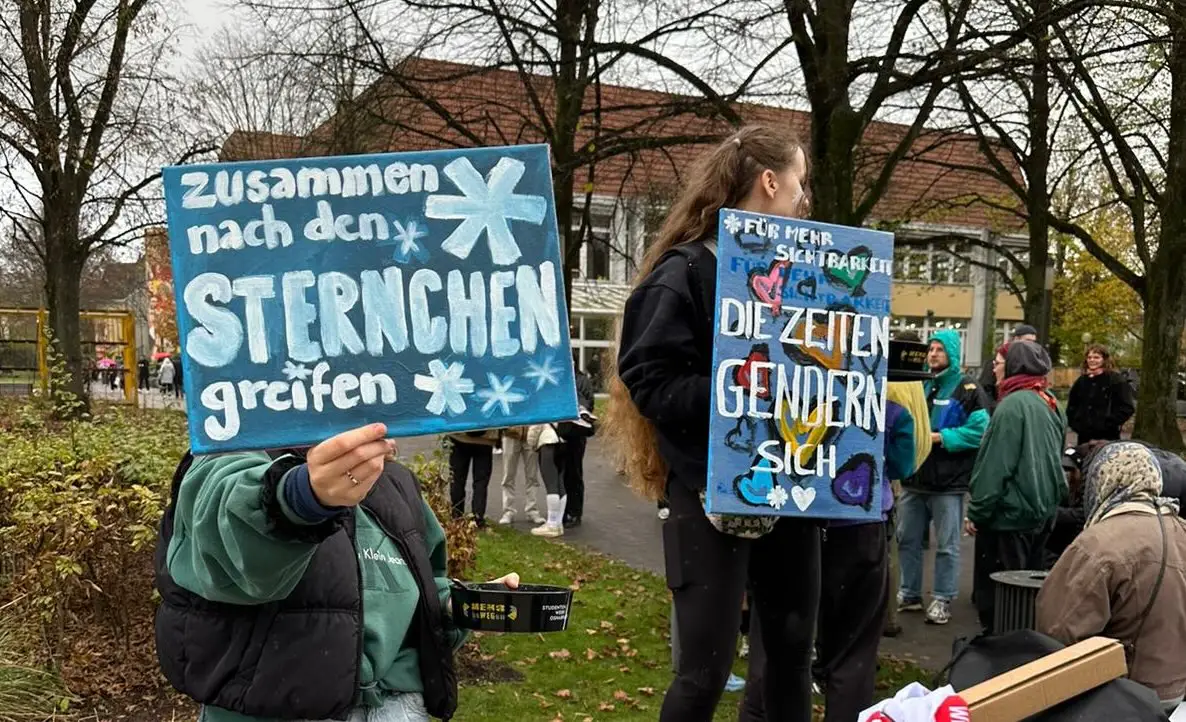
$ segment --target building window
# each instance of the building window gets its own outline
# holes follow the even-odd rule
[[[957,331],[960,337],[961,347],[967,347],[967,335],[968,319],[927,317],[915,317],[893,316],[890,325],[891,337],[898,338],[903,332],[912,332],[918,335],[919,339],[924,342],[936,331],[944,329],[953,329]]]
[[[969,244],[962,242],[952,243],[899,246],[895,248],[894,279],[901,282],[920,283],[931,285],[963,285],[971,282],[970,265],[968,258],[971,251]]]
[[[604,391],[604,371],[606,367],[605,361],[613,351],[613,328],[615,316],[575,315],[570,325],[574,367],[589,375],[598,394]]]
[[[588,221],[585,220],[583,207],[574,208],[574,230],[578,233],[583,233],[580,255],[580,268],[582,277],[595,280],[610,280],[611,252],[613,245],[613,227],[614,205],[594,202],[591,206]]]

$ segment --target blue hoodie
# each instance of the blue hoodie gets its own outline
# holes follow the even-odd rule
[[[939,434],[940,439],[923,465],[914,475],[903,481],[903,487],[913,491],[937,493],[958,493],[968,489],[977,451],[989,422],[989,401],[975,380],[961,372],[960,364],[962,357],[959,333],[952,329],[943,329],[932,335],[928,341],[942,344],[949,358],[949,365],[934,378],[923,382],[930,412],[931,429]]]

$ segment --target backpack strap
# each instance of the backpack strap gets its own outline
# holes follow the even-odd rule
[[[696,274],[690,276],[696,313],[701,318],[707,319],[710,336],[715,316],[715,283],[716,273],[715,260],[717,253],[717,245],[715,240],[704,240],[690,243],[683,243],[672,248],[668,253],[680,256],[696,269]],[[714,260],[713,264],[705,264],[703,256],[696,251],[700,248],[708,249]]]

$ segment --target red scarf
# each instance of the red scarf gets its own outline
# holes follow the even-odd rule
[[[1043,375],[1016,374],[1003,380],[998,387],[998,399],[1002,400],[1011,393],[1022,390],[1032,390],[1041,397],[1052,411],[1056,409],[1057,403],[1053,396],[1046,391],[1049,385],[1047,377]]]

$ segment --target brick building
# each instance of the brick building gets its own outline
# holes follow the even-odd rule
[[[989,268],[999,263],[994,253],[976,245],[955,244],[956,256],[939,244],[914,245],[932,237],[960,236],[1017,247],[1023,254],[1027,242],[1015,219],[974,200],[978,197],[1008,203],[1008,191],[983,174],[959,169],[984,163],[972,138],[947,136],[941,139],[924,135],[914,144],[915,151],[897,167],[869,222],[893,228],[899,240],[912,239],[896,252],[892,326],[927,333],[942,327],[956,328],[965,339],[965,364],[978,367],[987,335],[999,340],[1023,318],[1018,299],[1000,288]],[[306,137],[239,130],[227,137],[219,156],[226,161],[540,142],[544,137],[529,110],[537,98],[542,107],[551,107],[552,79],[419,58],[404,61],[400,82],[379,81]],[[578,171],[578,210],[590,206],[570,312],[574,353],[578,367],[597,375],[612,341],[614,324],[628,294],[635,265],[662,216],[662,208],[705,145],[693,143],[615,155]],[[729,133],[728,124],[689,112],[669,112],[679,97],[635,88],[601,85],[601,132],[618,139],[634,136],[703,139]],[[905,126],[875,122],[869,129],[856,160],[869,184],[880,168],[879,159],[905,134]],[[734,105],[745,121],[786,124],[807,138],[810,117],[803,111],[751,104]],[[593,131],[584,127],[577,135],[581,144],[595,140]],[[431,98],[441,112],[427,111],[423,99]]]

